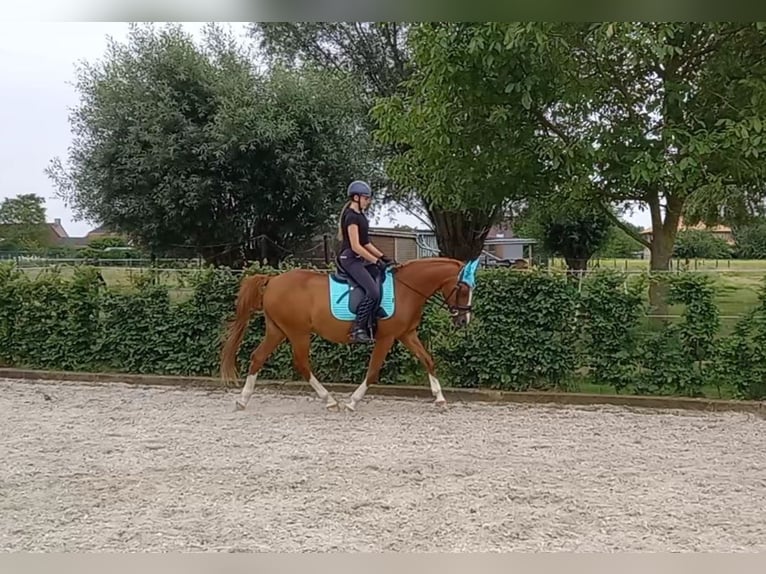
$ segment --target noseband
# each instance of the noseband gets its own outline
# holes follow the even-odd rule
[[[465,281],[458,281],[455,286],[447,297],[443,299],[442,303],[440,304],[440,308],[446,306],[451,316],[454,317],[458,316],[462,312],[468,312],[472,311],[472,305],[465,305],[449,304],[448,301],[455,294],[455,301],[457,301],[457,293],[461,284],[464,285],[470,289],[470,287]]]

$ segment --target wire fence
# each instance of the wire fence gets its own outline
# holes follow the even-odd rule
[[[203,245],[170,244],[166,246],[175,257],[150,257],[147,253],[124,247],[109,247],[97,252],[80,249],[60,251],[56,249],[34,252],[26,252],[0,251],[0,261],[14,261],[18,267],[33,268],[38,266],[61,265],[87,265],[99,267],[156,268],[196,269],[209,266],[209,261],[223,262],[234,267],[246,267],[257,261],[289,260],[295,263],[327,268],[331,266],[335,256],[333,241],[330,235],[326,233],[309,241],[302,242],[291,248],[284,245],[263,234],[252,237],[243,245],[227,243]]]
[[[718,259],[696,258],[685,259],[671,258],[669,267],[671,272],[707,270],[712,271],[725,271],[750,270],[766,272],[766,259]],[[631,258],[602,258],[596,257],[588,260],[587,265],[588,270],[601,269],[613,269],[621,271],[627,271],[646,270],[650,269],[650,259],[637,257]],[[566,261],[562,258],[556,257],[547,259],[545,266],[566,267]]]
[[[766,276],[766,260],[692,260],[687,263],[673,262],[669,270],[651,270],[647,260],[635,259],[603,259],[591,260],[586,270],[569,270],[562,259],[549,259],[545,264],[522,266],[513,269],[524,270],[531,269],[585,276],[605,270],[614,270],[626,275],[657,274],[673,274],[693,272],[720,274],[760,274]],[[211,267],[203,258],[112,258],[94,259],[63,257],[24,256],[6,257],[0,256],[0,262],[4,261],[13,262],[17,267],[29,270],[38,270],[56,266],[64,267],[85,265],[106,268],[120,268],[126,270],[145,270],[154,269],[164,271],[187,272]],[[332,258],[318,258],[289,256],[281,261],[294,265],[307,265],[320,268],[333,266]],[[505,266],[487,265],[487,267],[507,267]]]

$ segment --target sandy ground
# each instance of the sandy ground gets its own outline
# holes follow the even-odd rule
[[[622,408],[570,408],[518,405],[452,404],[442,413],[425,400],[400,400],[368,396],[356,412],[328,413],[314,396],[282,396],[257,390],[246,412],[231,412],[237,392],[0,380],[0,551],[12,551],[658,551],[765,551],[766,543],[766,421],[750,415],[641,411]]]

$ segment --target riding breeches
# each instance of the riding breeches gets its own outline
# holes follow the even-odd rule
[[[368,262],[352,252],[346,250],[338,256],[343,269],[363,290],[366,296],[379,304],[381,296],[377,282],[377,278],[380,271],[376,265]]]

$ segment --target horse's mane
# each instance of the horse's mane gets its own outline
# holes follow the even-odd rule
[[[438,262],[449,263],[459,265],[463,264],[458,260],[453,258],[443,257],[426,257],[424,258],[412,259],[398,265],[398,268],[406,268],[412,266],[416,266],[421,264]]]
[[[423,257],[425,258],[412,259],[400,264],[395,268],[398,270],[420,265],[439,262],[452,264],[460,266],[464,263],[454,258],[442,257]],[[295,268],[291,270],[303,273],[325,275],[329,274],[332,271],[328,269]]]

